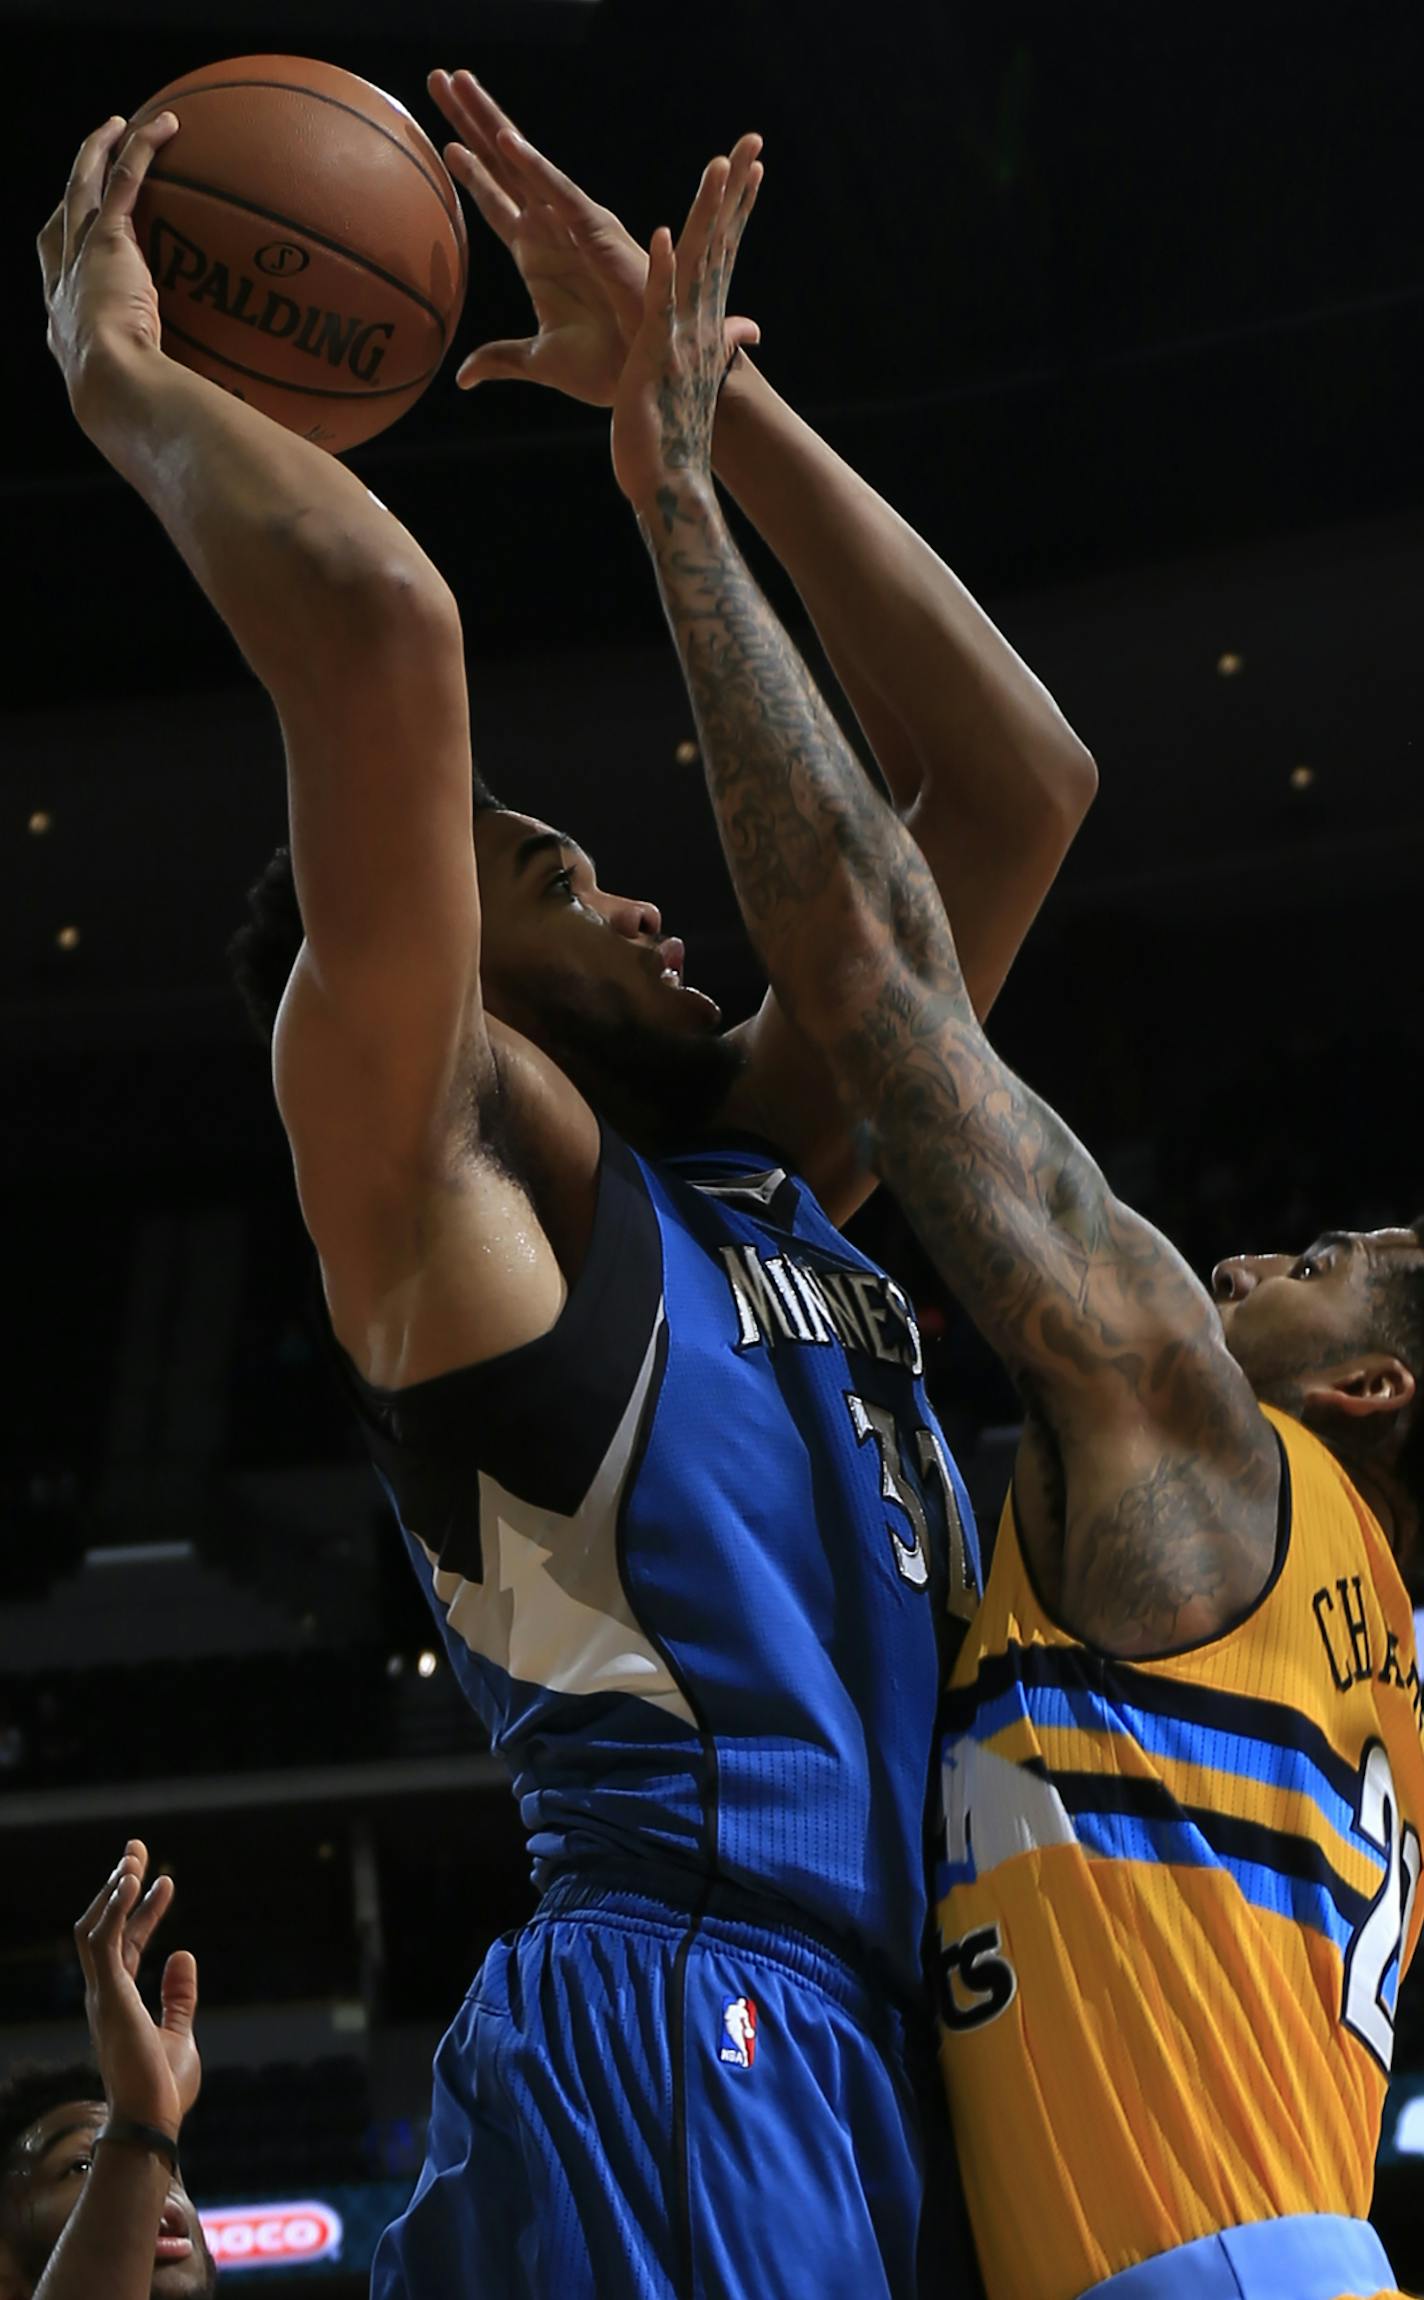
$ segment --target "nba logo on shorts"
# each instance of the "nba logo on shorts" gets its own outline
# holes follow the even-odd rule
[[[746,2069],[751,2069],[755,2057],[757,2037],[757,2010],[754,2002],[746,1996],[726,2000],[723,2009],[719,2058],[722,2063]]]

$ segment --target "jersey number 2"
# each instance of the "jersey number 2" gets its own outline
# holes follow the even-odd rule
[[[1378,1892],[1350,1942],[1345,1961],[1341,2019],[1362,2040],[1387,2075],[1391,2064],[1394,2039],[1394,2007],[1421,1869],[1421,1844],[1417,1831],[1402,1820],[1387,1753],[1382,1743],[1374,1740],[1367,1749],[1360,1779],[1355,1823],[1360,1833],[1387,1858],[1387,1870]]]

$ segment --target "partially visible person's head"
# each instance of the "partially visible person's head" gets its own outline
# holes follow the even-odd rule
[[[1417,1524],[1424,1516],[1424,1221],[1424,1217],[1407,1226],[1366,1232],[1326,1231],[1302,1254],[1236,1255],[1216,1265],[1212,1280],[1228,1348],[1246,1373],[1258,1398],[1306,1421],[1348,1467],[1387,1470],[1409,1498]]]
[[[262,1038],[270,1042],[280,1004],[303,941],[304,935],[289,849],[283,845],[276,850],[246,895],[247,916],[228,942],[227,954],[230,971],[247,1013]]]
[[[481,905],[481,984],[486,1012],[528,1038],[558,1063],[591,1103],[636,1137],[668,1138],[694,1130],[714,1114],[741,1066],[737,1048],[721,1035],[721,1015],[713,1000],[684,982],[684,944],[664,932],[660,912],[651,901],[607,892],[599,883],[595,864],[575,839],[533,818],[500,808],[477,815],[475,834]]]
[[[606,892],[579,842],[534,818],[503,808],[476,778],[474,839],[481,903],[481,984],[486,1013],[530,1039],[564,1070],[594,1107],[639,1139],[663,1140],[694,1131],[715,1113],[742,1065],[740,1052],[722,1033],[716,1003],[683,981],[683,944],[665,932],[652,902]],[[249,919],[228,944],[231,969],[251,1018],[268,1039],[304,935],[289,853],[281,847],[248,895]]]
[[[107,2116],[104,2085],[91,2064],[17,2065],[0,2083],[0,2300],[30,2300],[79,2199],[94,2159],[95,2142]],[[212,2300],[218,2272],[195,2209],[177,2175],[170,2182],[157,2239],[150,2291],[151,2300]]]

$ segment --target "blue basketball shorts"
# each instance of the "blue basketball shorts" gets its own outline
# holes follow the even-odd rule
[[[529,1925],[494,1947],[437,2053],[426,2158],[407,2210],[382,2233],[373,2267],[372,2300],[913,2300],[921,2289],[944,2300],[974,2287],[962,2273],[957,2222],[940,2236],[942,2110],[931,2051],[913,2069],[902,2020],[820,1942],[572,1877],[554,1882]],[[922,2231],[928,2149],[935,2228]]]
[[[1182,2245],[1099,2283],[1082,2300],[1394,2300],[1397,2289],[1389,2261],[1374,2230],[1366,2222],[1333,2215],[1294,2215],[1235,2228]]]

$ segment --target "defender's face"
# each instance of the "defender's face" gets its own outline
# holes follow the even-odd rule
[[[1227,1345],[1259,1395],[1368,1347],[1371,1279],[1397,1254],[1418,1260],[1420,1244],[1412,1230],[1386,1229],[1370,1232],[1325,1231],[1303,1254],[1245,1254],[1217,1263],[1211,1278]]]
[[[719,1031],[721,1016],[715,1002],[683,981],[683,944],[664,934],[659,910],[649,902],[609,893],[599,886],[592,860],[576,842],[532,817],[491,809],[477,815],[475,837],[481,900],[481,980],[486,1010],[558,1055],[557,1039],[570,1017],[586,1016],[607,1028],[622,1022],[677,1039],[704,1037]]]
[[[25,2131],[12,2152],[12,2168],[4,2182],[4,2209],[0,2227],[0,2290],[8,2289],[5,2279],[11,2260],[31,2290],[39,2283],[53,2250],[81,2196],[94,2159],[96,2138],[107,2117],[103,2104],[81,2101],[50,2109]],[[210,2300],[218,2282],[216,2264],[208,2251],[195,2207],[176,2176],[170,2183],[157,2239],[150,2291],[151,2300]]]

